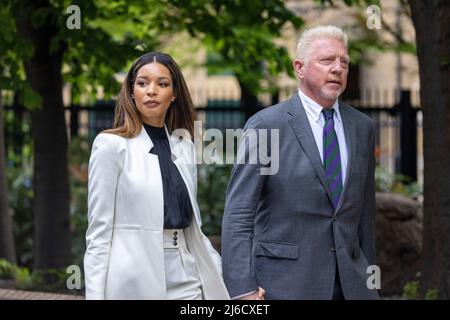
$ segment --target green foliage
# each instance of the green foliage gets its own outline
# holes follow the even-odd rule
[[[421,277],[420,271],[416,276],[416,280],[406,283],[403,289],[403,298],[410,300],[416,300],[420,299],[420,290],[419,292],[420,284],[420,275]],[[435,289],[428,289],[425,295],[424,299],[427,300],[437,300],[439,297],[439,290]]]
[[[417,199],[423,195],[423,186],[414,181],[409,177],[399,174],[391,174],[385,169],[381,167],[377,167],[375,174],[376,190],[384,192],[392,192],[402,194],[411,198]]]
[[[33,242],[34,224],[32,211],[32,207],[34,195],[32,184],[32,164],[30,159],[24,159],[18,165],[14,165],[10,162],[6,169],[9,194],[10,207],[11,207],[13,214],[13,232],[17,255],[18,253],[17,260],[20,265],[31,266],[33,258]]]
[[[0,259],[0,280],[13,280],[13,287],[22,290],[42,291],[47,292],[74,293],[81,293],[81,291],[72,291],[68,289],[66,283],[68,276],[65,269],[58,269],[40,270],[30,271],[30,269],[26,267],[19,267],[3,259]]]
[[[33,166],[27,151],[28,157],[19,157],[10,152],[9,166],[6,171],[10,190],[10,205],[13,211],[13,229],[19,265],[26,267],[17,267],[4,260],[0,260],[0,279],[12,279],[17,289],[70,293],[65,285],[68,275],[65,270],[29,270],[33,263],[33,236],[34,224],[32,212],[33,193],[32,178]],[[76,138],[71,141],[69,147],[69,160],[70,183],[71,193],[70,214],[73,265],[83,266],[83,257],[85,250],[85,234],[87,227],[87,166],[90,148],[88,141],[84,138]],[[29,147],[23,147],[24,150],[29,150]]]
[[[88,165],[90,151],[90,147],[88,139],[79,137],[72,140],[69,147],[69,166],[70,178],[71,198],[70,211],[72,251],[73,264],[80,266],[83,266],[83,257],[86,249],[85,242],[85,235],[87,228],[87,199]]]
[[[13,7],[10,1],[0,3],[0,88],[4,90],[12,90],[18,93],[19,98],[19,102],[27,108],[32,109],[39,107],[42,103],[42,99],[30,86],[25,79],[25,74],[23,64],[23,60],[28,59],[32,56],[34,50],[30,42],[18,37],[17,29],[13,16]]]
[[[242,1],[238,0],[224,1],[209,0],[205,1],[193,1],[171,0],[172,11],[179,13],[175,16],[169,18],[172,24],[178,26],[182,30],[186,30],[193,37],[201,40],[211,54],[221,58],[214,60],[214,64],[206,66],[213,72],[227,71],[231,70],[239,80],[255,94],[264,88],[262,80],[269,80],[269,86],[266,90],[270,92],[274,85],[273,78],[284,71],[293,76],[291,60],[284,46],[276,45],[274,40],[280,38],[283,28],[289,24],[298,29],[304,21],[287,8],[282,0],[252,1]]]
[[[16,267],[16,270],[14,278],[15,282],[15,285],[17,289],[25,290],[29,290],[33,288],[34,286],[33,279],[32,275],[27,267],[21,268]]]
[[[4,259],[0,259],[0,280],[13,280],[16,288],[25,290],[29,289],[33,287],[33,282],[31,274],[27,267],[21,268],[16,265],[11,263]]]
[[[70,83],[72,87],[71,95],[73,103],[79,103],[82,95],[94,101],[100,88],[104,94],[106,100],[118,92],[119,85],[115,77],[130,61],[135,59],[145,51],[154,50],[159,43],[159,37],[171,32],[162,28],[168,12],[165,4],[158,0],[135,1],[116,0],[112,1],[93,0],[73,2],[68,0],[61,1],[37,2],[29,0],[7,0],[0,3],[0,87],[19,93],[22,102],[28,108],[33,109],[42,105],[42,99],[27,83],[23,63],[33,56],[34,49],[31,43],[19,35],[14,17],[27,17],[33,27],[38,28],[51,21],[53,34],[50,40],[49,53],[63,52],[63,67],[61,71],[64,81]],[[71,30],[66,25],[69,15],[65,10],[72,4],[79,5],[81,28]]]
[[[437,300],[439,295],[439,290],[435,289],[429,289],[426,294],[425,296],[425,300]]]
[[[18,257],[18,265],[31,267],[33,264],[33,240],[34,236],[33,203],[34,196],[32,179],[33,173],[33,167],[31,159],[31,148],[30,143],[28,140],[23,147],[23,152],[17,155],[9,149],[9,159],[6,172],[8,185],[10,206],[13,212],[13,231]],[[69,166],[71,195],[70,212],[70,216],[72,243],[72,250],[73,264],[82,265],[82,261],[85,249],[85,234],[87,227],[87,170],[90,148],[87,138],[76,138],[71,140],[69,147]]]
[[[12,264],[8,261],[4,259],[0,259],[0,279],[6,280],[13,279],[14,279],[15,274],[16,266]]]
[[[81,29],[70,30],[64,26],[68,15],[62,14],[61,28],[55,40],[64,44],[69,49],[65,52],[63,74],[64,80],[72,84],[72,95],[74,103],[79,103],[82,95],[89,97],[90,101],[95,101],[98,89],[101,88],[104,94],[104,99],[109,99],[119,91],[119,84],[116,78],[117,73],[124,69],[130,62],[147,51],[154,51],[160,42],[159,38],[170,31],[161,27],[168,14],[166,7],[161,1],[154,0],[138,1],[125,1],[121,0],[109,1],[91,0],[78,3],[81,13]],[[70,2],[66,1],[62,9],[69,6]]]
[[[28,290],[33,290],[47,292],[56,292],[69,294],[80,293],[79,291],[73,291],[68,289],[66,282],[69,275],[64,269],[49,269],[45,270],[35,270],[31,273],[27,279]]]
[[[32,149],[30,119],[26,113],[20,116],[14,111],[6,111],[4,114],[7,148],[5,151],[7,160],[5,165],[5,169],[10,207],[13,215],[13,233],[17,255],[17,261],[20,266],[32,266],[33,248],[33,237],[34,227],[32,209],[34,194],[32,180],[33,165],[32,160]]]
[[[413,281],[406,283],[403,289],[403,297],[406,299],[410,300],[414,300],[418,299],[419,294],[418,296],[419,281]]]
[[[5,280],[13,280],[15,288],[26,290],[32,288],[33,284],[32,277],[28,268],[20,268],[14,264],[11,263],[3,259],[0,259],[0,279]]]

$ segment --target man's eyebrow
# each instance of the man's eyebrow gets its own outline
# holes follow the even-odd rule
[[[325,53],[321,56],[322,60],[324,58],[332,58],[336,57],[336,54],[334,53]]]
[[[319,58],[321,59],[325,59],[336,58],[337,56],[337,55],[333,53],[328,53],[330,54],[324,54],[324,55]],[[348,55],[344,55],[346,56],[340,56],[341,59],[344,59],[348,61],[350,60]]]

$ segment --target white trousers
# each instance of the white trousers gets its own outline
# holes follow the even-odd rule
[[[165,268],[166,288],[166,299],[171,300],[201,300],[203,299],[201,282],[197,268],[197,263],[194,256],[190,252],[185,239],[183,229],[164,229],[163,235],[164,243]]]

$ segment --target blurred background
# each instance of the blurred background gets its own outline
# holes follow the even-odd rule
[[[144,52],[159,51],[170,53],[179,64],[186,78],[196,109],[196,119],[202,121],[203,129],[215,128],[221,130],[242,128],[249,117],[259,110],[287,98],[296,92],[297,85],[292,66],[298,37],[305,28],[326,24],[338,25],[348,33],[351,62],[347,88],[340,98],[370,116],[376,124],[377,196],[376,235],[377,257],[381,272],[381,296],[390,299],[450,299],[450,133],[449,78],[450,52],[449,39],[450,5],[448,1],[421,1],[387,0],[374,1],[218,0],[67,1],[45,0],[32,1],[5,0],[0,3],[0,298],[2,290],[22,290],[83,296],[82,265],[87,224],[87,171],[92,141],[99,132],[112,126],[115,98],[131,63]],[[203,219],[203,229],[219,250],[222,215],[226,189],[231,169],[231,164],[198,164],[199,203]]]

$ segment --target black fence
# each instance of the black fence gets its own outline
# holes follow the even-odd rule
[[[421,148],[418,149],[418,137],[421,132],[421,113],[420,109],[412,105],[409,91],[402,91],[398,103],[390,106],[380,105],[368,107],[352,103],[354,107],[371,117],[374,121],[377,131],[376,141],[377,151],[377,159],[380,165],[388,168],[390,172],[400,173],[416,180],[423,169],[417,164],[422,158]],[[103,101],[90,106],[73,105],[66,108],[66,118],[68,126],[68,133],[71,138],[82,136],[92,140],[99,132],[112,126],[114,117],[114,101]],[[250,115],[258,111],[261,107],[242,108],[237,100],[209,100],[207,106],[196,109],[196,120],[202,121],[205,129],[214,128],[221,130],[242,128]],[[29,113],[18,105],[5,107],[5,143],[8,150],[19,153],[26,139],[30,139]]]

